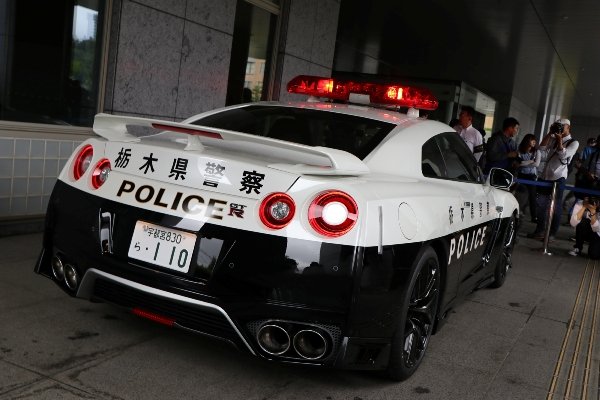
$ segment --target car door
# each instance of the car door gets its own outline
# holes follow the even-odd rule
[[[454,251],[454,257],[459,263],[458,285],[469,291],[471,287],[481,280],[485,272],[483,268],[485,264],[483,261],[489,241],[492,237],[493,225],[496,213],[493,197],[488,195],[483,184],[483,179],[475,159],[473,155],[460,137],[454,133],[444,133],[436,137],[446,168],[447,179],[453,181],[460,189],[459,206],[454,213],[458,228],[450,242],[450,252]]]

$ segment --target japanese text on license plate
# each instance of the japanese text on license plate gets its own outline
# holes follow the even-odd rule
[[[167,268],[182,272],[188,272],[196,240],[195,234],[159,226],[142,221],[137,221],[132,237],[128,255],[130,257]]]

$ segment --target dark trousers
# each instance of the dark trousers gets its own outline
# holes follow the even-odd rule
[[[524,187],[527,193],[527,203],[523,202],[522,209],[526,205],[528,205],[532,221],[535,221],[537,219],[536,206],[536,201],[537,203],[536,197],[537,191],[535,186],[528,184],[520,184],[520,186]],[[534,181],[537,180],[537,176],[534,174],[527,174],[519,173],[518,178]]]
[[[551,201],[551,196],[552,188],[539,187],[537,191],[536,200],[537,225],[534,233],[544,233],[547,225],[547,216]],[[550,235],[553,236],[557,233],[562,217],[562,206],[565,182],[565,178],[561,178],[555,181],[558,183],[557,188],[555,202],[554,212],[550,229]]]
[[[597,233],[592,230],[589,219],[585,218],[580,221],[580,222],[576,227],[576,242],[574,247],[579,249],[581,251],[583,247],[584,242],[587,241],[589,242],[588,254],[591,259],[600,259],[600,237]]]

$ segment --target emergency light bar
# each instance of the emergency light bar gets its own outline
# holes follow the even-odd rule
[[[334,100],[349,101],[350,94],[359,94],[368,95],[372,104],[381,104],[411,107],[426,110],[435,110],[438,106],[438,101],[429,89],[400,85],[358,82],[337,80],[337,79],[305,75],[295,76],[288,84],[287,87],[288,92],[326,98]]]

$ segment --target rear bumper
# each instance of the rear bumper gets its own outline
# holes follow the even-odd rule
[[[371,308],[360,290],[369,290],[368,284],[361,281],[364,258],[377,250],[288,239],[204,224],[195,231],[200,238],[193,255],[194,263],[186,275],[127,258],[127,254],[134,225],[138,219],[169,227],[182,226],[181,220],[88,195],[58,181],[49,205],[43,249],[35,271],[52,279],[70,295],[88,300],[108,302],[130,310],[137,308],[172,319],[174,326],[227,341],[239,349],[269,360],[346,368],[377,369],[386,367],[393,324],[390,320],[394,304],[389,304],[389,309],[381,309],[382,297],[371,290],[366,298],[375,300]],[[316,360],[302,357],[291,344],[289,351],[279,355],[269,354],[257,341],[258,332],[264,324],[278,324],[287,330],[291,341],[296,333],[302,330],[313,330],[323,336],[327,343],[327,352]],[[58,257],[66,264],[72,264],[80,275],[78,287],[73,291],[52,274],[52,257]],[[107,233],[100,216],[107,213],[113,217],[110,231],[111,247],[107,250],[105,241]],[[210,269],[202,263],[198,253],[202,250],[213,259]],[[374,265],[370,267],[384,272],[382,276],[390,276],[392,265]],[[390,291],[378,279],[377,288],[385,296],[390,295]],[[291,254],[303,254],[293,260]]]
[[[130,309],[141,306],[161,315],[166,315],[174,318],[176,326],[221,339],[229,342],[239,348],[247,350],[253,354],[256,354],[223,308],[209,302],[194,299],[144,285],[118,277],[90,267],[86,272],[76,293],[76,297],[92,300],[100,300]]]

